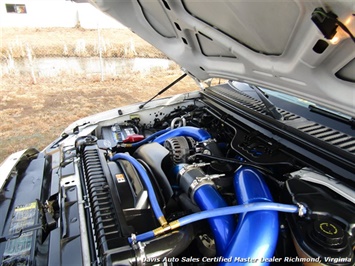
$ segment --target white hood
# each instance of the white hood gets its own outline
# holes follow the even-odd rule
[[[212,1],[194,0],[96,0],[95,5],[128,27],[134,32],[163,52],[192,75],[201,80],[217,77],[237,80],[262,86],[285,92],[351,116],[355,116],[355,43],[345,31],[334,21],[339,20],[351,33],[355,34],[355,1],[266,0],[262,1],[232,0],[227,1],[217,0]]]

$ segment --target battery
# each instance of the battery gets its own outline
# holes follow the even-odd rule
[[[114,125],[107,127],[103,127],[102,130],[102,136],[104,140],[108,140],[111,144],[111,148],[121,143],[130,143],[139,141],[145,138],[144,137],[143,135],[138,134],[137,129],[130,125],[114,124]]]

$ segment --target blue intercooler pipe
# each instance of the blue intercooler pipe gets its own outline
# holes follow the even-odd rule
[[[238,223],[236,228],[233,215],[224,215],[208,218],[209,223],[215,239],[218,256],[248,258],[266,258],[272,256],[276,246],[278,234],[278,217],[277,212],[265,209],[258,212],[247,213],[247,211],[238,217]],[[201,181],[196,183],[197,178],[202,178],[206,176],[202,170],[198,167],[179,165],[176,169],[180,187],[192,198],[202,211],[217,210],[228,206],[211,181]],[[253,203],[272,203],[272,196],[261,174],[255,169],[251,167],[241,167],[236,173],[234,177],[234,182],[236,198],[238,202],[238,206],[246,206]],[[181,218],[180,223],[184,221]]]
[[[228,247],[224,255],[225,258],[233,257],[234,258],[254,258],[259,259],[257,263],[249,261],[247,262],[236,261],[237,265],[267,265],[270,263],[261,263],[260,258],[269,258],[273,256],[276,247],[278,236],[278,214],[276,211],[266,210],[261,211],[242,213],[238,219],[237,227]],[[272,196],[261,174],[255,169],[251,167],[240,167],[235,175],[234,184],[236,197],[239,205],[267,202],[272,202]],[[220,265],[227,265],[227,263],[221,263]]]
[[[223,255],[228,246],[229,242],[233,235],[235,226],[235,223],[233,215],[221,215],[221,216],[209,218],[208,219],[215,241],[216,250],[217,255]],[[224,200],[214,187],[210,185],[205,185],[196,190],[194,197],[195,202],[199,206],[202,211],[208,210],[212,210],[228,206]]]
[[[246,212],[240,215],[237,226],[235,227],[234,219],[232,215],[225,215],[208,219],[210,225],[216,242],[217,255],[222,255],[226,258],[268,258],[273,256],[277,242],[278,236],[278,215],[276,211],[271,211],[266,209],[256,212]],[[272,202],[272,196],[261,174],[255,169],[251,167],[242,167],[235,173],[234,181],[235,193],[239,206],[246,206],[253,203]],[[194,198],[197,205],[204,211],[222,208],[228,206],[214,187],[210,185],[203,185],[195,191]],[[241,262],[237,260],[236,263],[240,264]],[[248,263],[243,264],[248,266]]]
[[[228,205],[220,194],[216,189],[212,181],[207,182],[205,181],[199,182],[195,185],[191,185],[196,181],[197,178],[207,176],[200,167],[196,166],[197,167],[185,164],[178,164],[173,170],[174,174],[177,178],[180,187],[199,207],[203,211],[215,210],[221,208],[227,207]],[[209,223],[213,234],[218,255],[221,256],[226,249],[230,240],[233,235],[235,227],[235,223],[233,215],[220,215],[220,216],[208,218]]]
[[[166,139],[179,136],[186,136],[191,137],[197,141],[203,141],[207,140],[211,138],[211,135],[205,130],[200,128],[189,126],[184,126],[174,129],[173,129],[157,137],[153,142],[156,142],[162,145],[163,145]]]

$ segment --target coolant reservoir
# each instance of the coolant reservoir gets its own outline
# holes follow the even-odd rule
[[[303,259],[303,265],[309,266],[324,265],[353,265],[353,259],[351,253],[349,238],[350,237],[342,228],[339,224],[329,219],[322,220],[316,220],[308,224],[305,228],[309,238],[305,234],[305,239],[298,239],[294,236],[293,238],[297,253],[299,258]]]
[[[287,181],[286,186],[289,200],[296,204],[299,203],[305,206],[310,210],[307,217],[300,217],[296,214],[290,214],[287,218],[291,231],[296,250],[299,257],[299,261],[308,266],[313,265],[338,265],[346,266],[354,265],[354,250],[353,252],[355,225],[355,207],[341,198],[335,196],[332,192],[302,180],[295,178]]]

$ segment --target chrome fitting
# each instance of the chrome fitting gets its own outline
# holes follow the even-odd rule
[[[145,249],[145,243],[139,242],[138,242],[134,245],[132,245],[132,247],[135,253],[136,263],[136,265],[145,265],[146,258]]]
[[[307,208],[303,205],[299,203],[297,203],[298,207],[299,207],[298,214],[300,217],[304,217],[305,216],[307,212]]]

